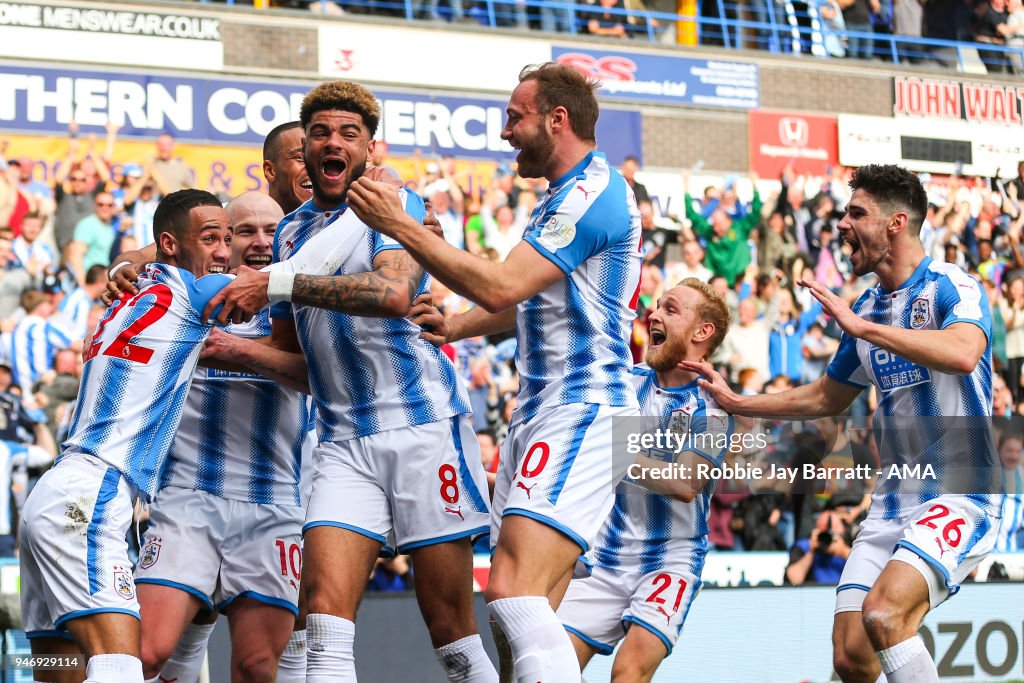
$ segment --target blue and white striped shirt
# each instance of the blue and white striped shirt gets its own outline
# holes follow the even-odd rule
[[[34,384],[44,372],[52,369],[53,359],[57,350],[69,347],[73,341],[71,333],[56,319],[45,319],[40,316],[29,314],[20,320],[10,336],[9,358],[13,374],[13,381],[21,387],[24,395],[30,394]]]
[[[682,568],[699,578],[707,551],[708,520],[714,483],[710,483],[689,503],[657,494],[627,478],[617,484],[615,502],[610,516],[599,531],[592,555],[594,564],[607,568],[643,574],[667,568]],[[691,450],[715,466],[721,466],[732,430],[732,419],[694,382],[678,388],[659,387],[655,370],[640,364],[633,371],[632,382],[639,400],[641,417],[635,423],[680,434],[690,434],[689,444],[710,446],[707,451],[696,447]],[[651,458],[665,460],[661,453],[647,453]],[[669,453],[666,458],[673,459],[675,454]],[[653,423],[645,418],[658,418]]]
[[[869,516],[900,520],[912,510],[943,493],[961,493],[994,518],[1001,514],[1000,465],[991,433],[992,386],[991,315],[988,301],[978,282],[955,265],[924,259],[909,279],[895,291],[884,290],[880,285],[866,291],[853,306],[854,313],[875,323],[918,330],[938,330],[960,322],[978,326],[990,341],[974,371],[965,375],[948,374],[910,362],[867,342],[844,334],[836,354],[826,371],[830,379],[860,388],[874,383],[880,397],[872,424],[883,470],[873,493]],[[921,476],[887,476],[893,467],[921,465]],[[930,466],[935,477],[926,476],[925,466]]]
[[[211,327],[200,316],[208,301],[233,279],[229,276],[213,274],[196,279],[192,273],[166,264],[149,264],[139,280],[139,295],[114,302],[98,325],[89,351],[69,436],[62,446],[61,458],[88,453],[120,471],[148,503],[155,494],[176,433],[198,358]]]
[[[520,390],[514,422],[531,420],[542,408],[577,403],[636,407],[636,397],[629,384],[632,359],[628,342],[639,292],[641,231],[640,218],[632,190],[601,153],[592,151],[575,167],[552,184],[531,215],[523,239],[563,271],[566,277],[517,305],[516,322],[517,349],[516,362],[520,375]]]
[[[1018,545],[1018,534],[1024,525],[1024,479],[1020,466],[1010,470],[1002,469],[1005,497],[1003,503],[1002,514],[999,524],[998,534],[994,550],[998,552],[1015,552],[1021,549]]]
[[[65,326],[73,340],[83,339],[88,330],[88,320],[92,308],[99,303],[91,298],[82,287],[78,287],[63,298],[57,309]]]
[[[419,338],[420,328],[404,318],[376,318],[351,315],[303,305],[282,303],[271,306],[270,318],[293,318],[306,360],[321,442],[338,441],[375,434],[386,430],[430,423],[470,411],[468,396],[451,362],[439,349]],[[287,259],[298,251],[314,235],[341,219],[345,229],[363,231],[365,236],[335,274],[339,275],[372,272],[374,259],[385,250],[400,249],[400,245],[363,225],[353,214],[348,216],[344,205],[327,212],[308,201],[281,221],[274,240],[274,262]],[[401,190],[406,212],[421,222],[425,211],[420,196]],[[429,278],[425,274],[418,292],[429,290]]]
[[[304,395],[259,375],[198,367],[195,373],[161,485],[201,490],[222,498],[260,504],[301,505],[300,486],[302,445],[307,433],[308,419],[307,401]],[[262,312],[249,323],[229,326],[226,331],[239,337],[258,338],[271,334],[266,310]]]

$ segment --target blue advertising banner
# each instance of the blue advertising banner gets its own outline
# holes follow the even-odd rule
[[[572,66],[586,75],[594,77],[602,82],[600,93],[607,96],[658,103],[745,109],[754,109],[759,107],[759,72],[757,64],[734,61],[697,59],[670,56],[585,49],[554,45],[552,49],[553,60]]]
[[[73,118],[84,132],[102,134],[108,120],[122,127],[119,136],[150,138],[165,131],[184,141],[234,145],[258,145],[275,125],[297,119],[302,98],[316,82],[198,78],[137,73],[33,68],[0,64],[0,127],[13,132],[64,134]],[[407,154],[417,149],[467,158],[512,159],[515,151],[500,138],[506,100],[425,95],[382,88],[374,88],[383,108],[377,137],[388,142],[392,153]],[[641,156],[641,114],[605,107],[598,126],[598,140],[612,163],[619,164],[626,155]]]

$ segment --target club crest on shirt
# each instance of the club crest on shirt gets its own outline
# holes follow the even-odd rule
[[[122,567],[115,567],[113,572],[114,588],[118,595],[127,600],[135,599],[135,585],[130,572],[126,569]]]
[[[552,216],[544,225],[537,240],[542,246],[552,251],[568,246],[574,240],[576,233],[576,225],[572,223],[567,223],[559,220],[558,216]]]
[[[918,297],[913,300],[910,310],[910,325],[912,329],[922,329],[927,325],[930,319],[930,305],[928,299],[924,297]]]
[[[689,405],[672,411],[669,417],[667,430],[680,436],[684,436],[689,433],[692,409]]]
[[[144,547],[140,556],[139,565],[142,569],[148,569],[156,564],[159,558],[162,542],[162,538],[153,538]]]

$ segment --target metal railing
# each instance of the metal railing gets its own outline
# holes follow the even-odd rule
[[[234,0],[198,0],[203,3],[247,4],[262,8],[270,6],[305,7],[322,14],[337,15],[339,7],[346,13],[387,16],[411,21],[464,22],[495,28],[529,29],[570,34],[588,33],[588,22],[598,13],[604,14],[609,24],[616,21],[624,26],[625,37],[631,41],[674,42],[665,32],[673,32],[680,22],[688,22],[696,29],[697,44],[735,48],[758,49],[777,54],[808,55],[824,59],[880,60],[894,64],[910,64],[978,73],[997,72],[1024,74],[1024,47],[905,36],[886,33],[833,29],[811,3],[803,13],[795,11],[792,4],[768,0],[756,8],[756,20],[741,18],[752,11],[750,6],[722,0],[699,0],[704,3],[714,3],[717,17],[692,16],[662,12],[608,8],[559,0],[284,0],[251,0],[245,3]]]

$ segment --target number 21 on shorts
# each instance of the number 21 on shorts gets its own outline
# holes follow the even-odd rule
[[[653,604],[658,613],[665,617],[666,621],[670,623],[673,617],[678,613],[688,584],[684,578],[665,573],[658,573],[651,582],[653,589],[644,602]],[[677,585],[673,599],[670,588]]]

